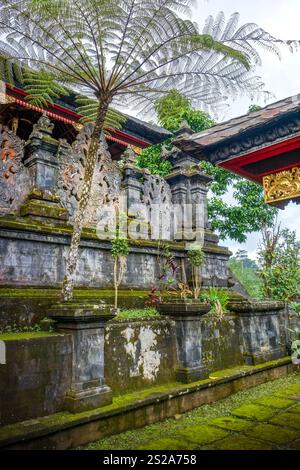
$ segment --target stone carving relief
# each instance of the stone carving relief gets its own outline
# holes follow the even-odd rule
[[[0,215],[17,212],[16,211],[20,208],[30,189],[30,176],[27,168],[23,165],[22,161],[24,153],[24,142],[10,130],[7,127],[0,125]]]
[[[143,185],[143,191],[141,196],[142,200],[142,203],[146,205],[148,209],[148,217],[152,222],[151,224],[153,233],[151,234],[153,239],[158,238],[169,239],[171,226],[171,222],[170,217],[172,217],[173,210],[172,195],[169,184],[161,177],[157,175],[144,174]]]
[[[60,170],[58,180],[58,194],[63,205],[69,212],[71,223],[74,219],[76,210],[80,196],[81,189],[84,176],[84,170],[89,141],[92,131],[92,126],[86,125],[79,133],[73,145],[69,145],[66,141],[61,140],[58,155]],[[112,161],[111,156],[107,148],[106,142],[102,139],[102,144],[99,149],[98,156],[98,164],[95,173],[92,187],[90,203],[86,212],[84,225],[88,227],[96,227],[104,207],[108,205],[116,205],[120,196],[122,175],[116,163]]]

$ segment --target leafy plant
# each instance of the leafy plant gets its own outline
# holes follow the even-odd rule
[[[300,303],[298,302],[291,302],[290,305],[291,308],[296,312],[299,317],[300,320]]]
[[[192,268],[192,275],[193,291],[195,300],[197,300],[199,297],[200,292],[201,288],[201,272],[200,268],[201,268],[204,262],[205,256],[203,251],[201,247],[195,246],[194,246],[188,250],[188,259],[191,264]]]
[[[200,299],[205,302],[208,302],[212,304],[212,308],[210,312],[216,317],[217,321],[221,321],[226,313],[227,312],[227,308],[229,301],[229,292],[224,289],[213,287],[211,287],[201,294]]]
[[[153,174],[157,174],[161,176],[165,176],[169,174],[171,170],[172,166],[170,162],[166,161],[162,158],[162,144],[157,144],[142,150],[141,154],[137,157],[137,165],[141,168],[146,168]]]

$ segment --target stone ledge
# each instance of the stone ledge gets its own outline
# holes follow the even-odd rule
[[[73,226],[67,223],[56,225],[46,221],[41,221],[28,217],[20,217],[12,215],[8,215],[0,217],[0,228],[3,232],[3,236],[8,232],[10,237],[21,238],[20,235],[23,231],[26,236],[26,240],[30,239],[28,234],[42,234],[46,237],[59,237],[55,241],[59,243],[69,245],[69,240],[73,231]],[[162,246],[162,242],[151,240],[131,240],[130,243],[132,252],[142,253],[157,254],[157,250]],[[84,228],[82,232],[82,246],[90,242],[103,249],[111,250],[111,245],[110,241],[104,241],[98,238],[95,229],[89,228]],[[208,241],[204,245],[203,249],[206,253],[210,253],[227,257],[231,257],[231,253],[228,248],[217,245]],[[180,256],[184,256],[186,251],[185,242],[166,241],[165,243]],[[14,235],[14,232],[18,232],[18,235]],[[60,209],[62,215],[64,210]],[[212,233],[209,230],[208,234]]]
[[[234,369],[216,372],[208,379],[187,385],[175,383],[138,392],[133,394],[115,398],[113,404],[103,408],[77,414],[65,413],[60,413],[15,424],[2,427],[0,431],[0,448],[9,449],[66,449],[86,444],[104,437],[150,424],[196,408],[206,403],[210,403],[226,397],[234,393],[274,379],[288,375],[293,369],[290,358],[285,358],[256,366],[241,366]]]
[[[285,309],[285,302],[277,301],[252,301],[242,300],[240,301],[234,301],[229,303],[228,306],[229,310],[240,314],[244,316],[251,315],[251,316],[256,315],[264,315],[273,314],[278,311]]]

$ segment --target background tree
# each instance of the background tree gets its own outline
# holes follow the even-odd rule
[[[202,51],[214,51],[219,61],[223,61],[224,67],[230,63],[232,70],[242,70],[247,74],[250,67],[249,62],[250,54],[246,54],[224,42],[216,40],[208,33],[200,34],[198,26],[194,22],[182,18],[178,13],[190,14],[191,0],[15,0],[0,0],[0,23],[3,36],[0,47],[1,61],[7,71],[12,63],[20,70],[25,69],[25,87],[30,93],[31,100],[46,103],[59,96],[69,87],[85,98],[81,104],[86,116],[95,122],[85,162],[85,175],[75,221],[62,292],[62,301],[72,299],[75,273],[85,210],[88,205],[94,172],[100,150],[100,137],[111,105],[131,105],[146,112],[152,109],[157,98],[176,86],[195,99],[205,100],[204,87],[208,95],[214,89],[215,98],[210,98],[210,103],[220,100],[219,91],[225,86],[222,81],[212,87],[211,78],[205,75],[202,65]]]
[[[264,228],[262,231],[262,240],[258,255],[258,261],[259,267],[258,274],[262,281],[262,288],[264,297],[281,300],[289,300],[299,293],[300,275],[300,242],[296,236],[296,232],[288,229],[282,229],[280,225],[276,222],[272,228]]]
[[[261,186],[238,176],[222,168],[207,162],[201,162],[202,169],[215,179],[211,186],[211,192],[208,198],[208,214],[212,229],[219,232],[221,239],[230,238],[241,243],[245,242],[249,233],[259,231],[265,226],[270,226],[279,210],[265,204],[263,194],[263,190]],[[193,108],[190,101],[176,90],[171,90],[168,94],[158,100],[155,107],[160,125],[175,133],[185,120],[194,132],[200,132],[209,128],[217,123],[207,113]],[[149,169],[152,173],[164,176],[170,172],[171,164],[163,159],[163,144],[158,144],[144,150],[137,160],[140,167]],[[226,202],[225,197],[231,191],[233,197],[231,202]],[[164,143],[171,148],[172,139]]]

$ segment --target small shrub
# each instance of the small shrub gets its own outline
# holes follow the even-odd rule
[[[200,299],[205,302],[210,302],[212,306],[210,313],[214,315],[217,319],[217,320],[221,321],[227,312],[227,308],[229,301],[229,292],[224,289],[217,288],[215,287],[211,287],[205,292],[201,294]]]

